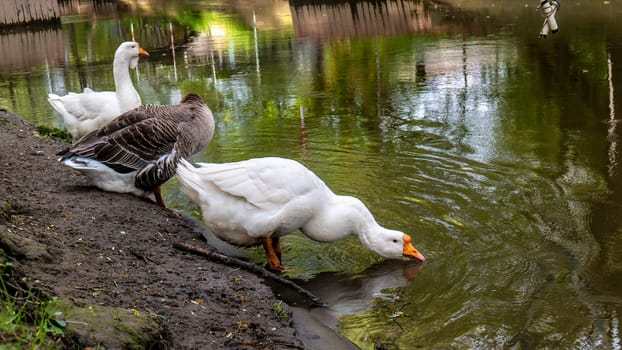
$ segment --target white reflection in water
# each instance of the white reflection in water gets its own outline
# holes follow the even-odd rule
[[[613,347],[614,350],[618,350],[622,348],[621,342],[620,339],[619,324],[619,320],[617,316],[617,314],[614,310],[612,317],[612,327],[611,334],[613,339],[612,343]]]
[[[396,64],[392,70],[397,82],[389,97],[387,117],[398,124],[399,128],[404,131],[420,131],[427,132],[435,136],[442,136],[456,147],[468,149],[470,158],[487,161],[506,150],[495,148],[505,146],[497,143],[495,134],[503,120],[498,99],[495,97],[506,82],[505,66],[514,61],[514,53],[510,43],[489,44],[475,40],[466,42],[449,40],[440,47],[428,48],[414,59],[417,63],[413,73],[412,65]],[[411,89],[414,84],[417,89]]]
[[[607,69],[608,73],[607,75],[609,94],[609,112],[608,129],[608,139],[610,143],[608,155],[609,156],[608,173],[610,177],[614,176],[616,174],[618,154],[617,147],[617,134],[616,130],[618,121],[616,118],[614,98],[613,70],[612,68],[613,64],[610,51],[607,54]]]
[[[333,273],[321,273],[303,286],[323,300],[328,306],[312,309],[311,313],[315,318],[333,329],[337,327],[339,317],[364,311],[370,308],[375,298],[389,299],[397,304],[394,308],[398,309],[404,302],[399,293],[386,290],[406,286],[414,280],[418,271],[425,265],[421,263],[390,261],[385,261],[366,270],[360,275],[354,278]]]

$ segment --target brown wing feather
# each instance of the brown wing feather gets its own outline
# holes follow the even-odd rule
[[[162,184],[175,175],[177,163],[182,158],[188,158],[201,149],[210,141],[213,131],[207,131],[205,135],[197,140],[196,135],[203,136],[199,130],[203,128],[196,123],[199,122],[196,116],[197,111],[193,108],[186,108],[178,117],[173,125],[161,126],[168,132],[174,132],[176,137],[172,150],[164,155],[158,158],[156,162],[146,165],[136,176],[136,186],[144,189],[153,188]],[[209,113],[211,118],[211,113],[208,108],[204,113]]]
[[[127,172],[140,169],[172,150],[177,138],[175,124],[171,117],[177,114],[170,110],[179,106],[148,105],[125,113],[98,130],[86,135],[70,148],[63,156],[64,158],[75,155],[97,160],[117,170]]]
[[[70,148],[60,153],[61,161],[73,156],[83,157],[97,160],[120,172],[126,173],[137,170],[135,186],[145,190],[150,190],[162,184],[175,174],[177,162],[181,158],[188,158],[209,143],[213,135],[214,123],[212,113],[197,94],[188,94],[179,105],[146,105],[125,113],[121,115],[100,129],[86,135]]]

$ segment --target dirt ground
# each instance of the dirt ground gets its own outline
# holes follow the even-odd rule
[[[249,272],[209,261],[202,257],[175,249],[174,242],[190,243],[205,248],[211,248],[202,240],[201,227],[190,219],[174,215],[169,211],[130,195],[107,193],[89,186],[85,177],[59,164],[54,154],[69,144],[59,139],[40,136],[32,125],[11,112],[0,110],[0,255],[0,259],[11,261],[10,277],[13,282],[56,297],[75,309],[67,309],[64,316],[68,324],[63,341],[70,348],[102,347],[107,349],[128,348],[172,349],[299,349],[305,347],[296,334],[288,305],[280,302],[260,278]]]

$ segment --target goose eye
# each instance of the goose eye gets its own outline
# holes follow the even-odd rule
[[[393,238],[393,243],[398,243],[398,240],[394,239]]]

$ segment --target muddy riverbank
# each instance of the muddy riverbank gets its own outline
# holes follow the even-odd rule
[[[129,195],[102,192],[88,185],[86,178],[57,163],[55,153],[68,145],[64,140],[38,134],[34,126],[13,113],[2,109],[0,116],[0,236],[1,260],[11,262],[11,267],[4,275],[12,284],[42,292],[48,296],[57,296],[64,306],[67,325],[63,342],[70,347],[190,349],[293,349],[312,348],[319,344],[346,342],[327,328],[316,334],[313,325],[298,323],[305,334],[297,333],[291,311],[260,278],[249,272],[220,264],[173,248],[176,242],[190,243],[208,249],[212,248],[201,238],[202,227],[193,220]]]

